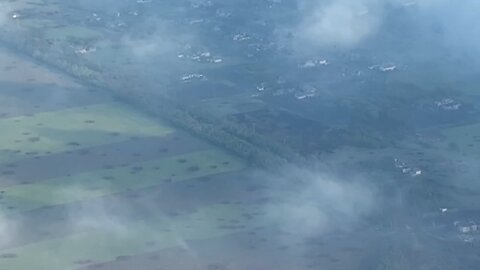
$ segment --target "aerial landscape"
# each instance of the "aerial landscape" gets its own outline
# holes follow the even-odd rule
[[[480,262],[480,28],[475,21],[480,2],[470,0],[303,0],[0,0],[0,270],[188,270],[312,270],[476,270]]]

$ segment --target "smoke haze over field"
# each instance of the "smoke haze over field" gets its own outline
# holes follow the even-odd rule
[[[416,43],[420,44],[426,40],[431,46],[448,48],[453,54],[462,54],[466,51],[473,53],[477,52],[480,33],[480,27],[476,21],[477,15],[480,5],[479,1],[469,0],[464,1],[438,0],[341,0],[309,1],[299,0],[300,22],[294,30],[295,40],[294,44],[298,51],[306,50],[330,49],[334,47],[341,49],[353,49],[362,44],[371,40],[381,43],[383,34],[392,35],[391,30],[387,22],[399,16],[399,21],[403,22],[399,32],[393,33],[399,41],[407,32],[418,32],[420,39],[411,41],[414,47]]]
[[[343,48],[350,48],[356,45],[377,31],[381,22],[382,18],[381,2],[374,0],[359,1],[342,0],[338,1],[319,1],[313,4],[310,2],[307,4],[301,2],[300,6],[304,13],[302,22],[299,26],[298,37],[300,41],[314,47],[324,47],[339,46]]]
[[[131,269],[134,264],[175,269],[188,268],[191,259],[224,257],[241,263],[190,269],[337,269],[378,270],[390,268],[382,264],[393,257],[414,264],[423,259],[449,257],[454,263],[464,253],[477,261],[476,250],[469,249],[480,240],[477,201],[480,194],[478,155],[480,147],[480,103],[478,70],[466,65],[479,60],[480,26],[477,22],[480,1],[468,0],[108,0],[44,1],[44,7],[26,0],[0,2],[0,29],[11,48],[1,66],[0,96],[0,127],[13,130],[0,139],[0,244],[13,252],[0,252],[0,264],[23,260],[23,247],[32,244],[50,255],[49,245],[72,245],[70,235],[84,239],[82,249],[87,251],[77,268],[109,262],[105,269]],[[79,79],[78,83],[46,79],[51,70],[41,67],[42,61]],[[91,242],[98,237],[106,250],[90,258]],[[150,254],[153,249],[182,265],[164,264],[163,256]],[[292,262],[293,267],[279,263],[281,257]],[[168,249],[176,245],[189,256]],[[37,58],[38,64],[31,63],[29,56]]]
[[[155,18],[149,18],[142,24],[144,28],[151,29],[148,35],[136,36],[135,34],[123,36],[120,42],[121,46],[128,49],[134,57],[140,61],[143,61],[163,55],[171,56],[181,49],[182,45],[195,43],[194,37],[193,33],[184,33],[177,27],[168,23]]]
[[[272,197],[274,202],[265,209],[269,218],[273,220],[273,224],[280,224],[282,230],[303,239],[320,236],[327,233],[352,230],[361,223],[363,219],[374,213],[377,209],[376,204],[381,201],[372,182],[357,176],[346,177],[334,172],[325,172],[330,170],[322,169],[317,166],[313,165],[308,167],[288,166],[275,174],[264,173],[257,176],[260,182],[267,182],[271,184],[267,191]]]
[[[0,212],[0,247],[3,247],[8,245],[14,242],[16,238],[16,230],[17,224],[14,223],[9,217],[5,215],[5,213]]]

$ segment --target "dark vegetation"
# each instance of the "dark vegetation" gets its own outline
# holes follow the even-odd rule
[[[174,126],[185,130],[227,150],[253,164],[264,167],[268,167],[281,164],[285,162],[297,160],[301,157],[286,145],[281,145],[260,135],[250,128],[244,125],[215,117],[201,110],[192,108],[160,93],[148,93],[144,91],[137,85],[133,85],[129,79],[118,77],[114,74],[97,66],[94,66],[67,49],[69,44],[53,43],[37,36],[26,36],[19,34],[2,31],[0,41],[5,46],[32,57],[36,60],[49,65],[54,68],[70,75],[93,87],[108,90],[125,102],[143,108],[149,113],[155,116],[166,120]],[[86,119],[87,124],[92,122]]]

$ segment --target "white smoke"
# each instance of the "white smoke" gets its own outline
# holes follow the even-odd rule
[[[111,233],[118,237],[122,237],[130,235],[132,233],[128,226],[128,222],[119,218],[120,217],[114,214],[109,211],[108,207],[99,203],[93,205],[83,204],[78,208],[73,211],[69,212],[69,220],[73,231],[83,231],[88,230],[103,231]]]
[[[354,46],[377,31],[380,25],[382,18],[381,0],[363,0],[359,1],[345,0],[339,0],[337,1],[330,1],[326,3],[324,1],[313,4],[301,4],[301,9],[306,8],[306,15],[298,27],[298,31],[297,36],[300,43],[309,45],[315,47],[324,47],[339,46],[348,48]]]
[[[443,39],[441,41],[446,47],[455,52],[460,53],[470,53],[473,58],[478,59],[478,54],[480,50],[478,45],[480,41],[480,26],[478,23],[478,10],[480,10],[480,1],[474,0],[455,1],[451,0],[441,0],[437,1],[429,0],[422,0],[419,4],[423,11],[423,15],[436,20],[443,32]]]
[[[274,201],[266,210],[269,216],[275,224],[279,224],[284,231],[302,238],[308,238],[339,230],[344,231],[352,229],[359,221],[373,212],[375,208],[374,189],[370,184],[360,179],[350,179],[346,180],[333,174],[325,173],[320,169],[292,167],[283,170],[277,175],[264,176],[269,179],[273,186],[271,190]]]
[[[128,49],[132,53],[135,58],[145,59],[154,56],[163,55],[161,54],[172,52],[176,48],[174,43],[167,35],[161,34],[155,34],[150,37],[144,38],[137,38],[130,36],[125,36],[121,41],[122,45]]]
[[[151,18],[145,21],[142,29],[150,29],[145,33],[140,35],[130,34],[123,36],[120,41],[120,45],[130,53],[131,55],[139,60],[147,60],[150,58],[164,55],[168,55],[172,56],[186,44],[194,41],[194,34],[189,32],[182,31],[178,26],[167,23],[159,19]]]
[[[76,232],[91,231],[96,231],[105,232],[113,236],[118,239],[126,240],[142,236],[138,234],[146,234],[150,235],[153,242],[161,242],[163,235],[159,232],[159,228],[139,219],[131,219],[132,208],[127,201],[120,199],[116,199],[110,198],[108,204],[104,203],[103,200],[98,200],[94,199],[93,202],[84,201],[78,204],[68,212],[68,216],[67,220],[72,231]],[[171,218],[164,215],[163,219],[175,241],[176,245],[193,254],[194,253],[180,231],[175,226],[175,222],[169,219]],[[85,193],[89,191],[88,187],[76,186],[70,186],[70,187],[62,189],[57,193],[51,195],[60,198],[71,198],[79,194]],[[158,211],[158,208],[149,201],[136,200],[135,208],[142,208],[149,212]],[[132,230],[132,228],[141,228],[141,230]]]
[[[335,47],[349,49],[376,35],[382,27],[390,8],[404,7],[417,12],[413,23],[423,25],[440,24],[445,31],[445,41],[447,46],[466,45],[472,47],[476,46],[480,31],[476,20],[477,16],[476,12],[480,7],[480,2],[472,0],[458,1],[446,0],[319,0],[298,0],[302,19],[295,29],[295,42],[298,49],[311,48],[315,49]]]
[[[16,226],[12,219],[7,217],[4,213],[0,212],[0,247],[8,246],[9,244],[13,243],[16,238]]]
[[[10,13],[13,11],[11,6],[7,3],[0,3],[0,27],[2,27],[11,19],[10,17]]]

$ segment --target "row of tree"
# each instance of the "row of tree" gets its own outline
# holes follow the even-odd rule
[[[52,67],[69,74],[83,82],[98,88],[109,90],[124,101],[144,108],[150,113],[168,121],[173,125],[186,130],[245,159],[253,164],[265,167],[277,166],[283,163],[301,159],[298,155],[285,145],[280,145],[263,137],[247,126],[214,116],[205,111],[195,110],[187,105],[168,97],[161,91],[146,91],[142,86],[141,81],[118,75],[108,69],[100,67],[94,63],[89,62],[74,52],[66,40],[58,40],[54,41],[44,39],[41,34],[16,32],[11,32],[3,30],[0,36],[0,40],[3,44]]]

